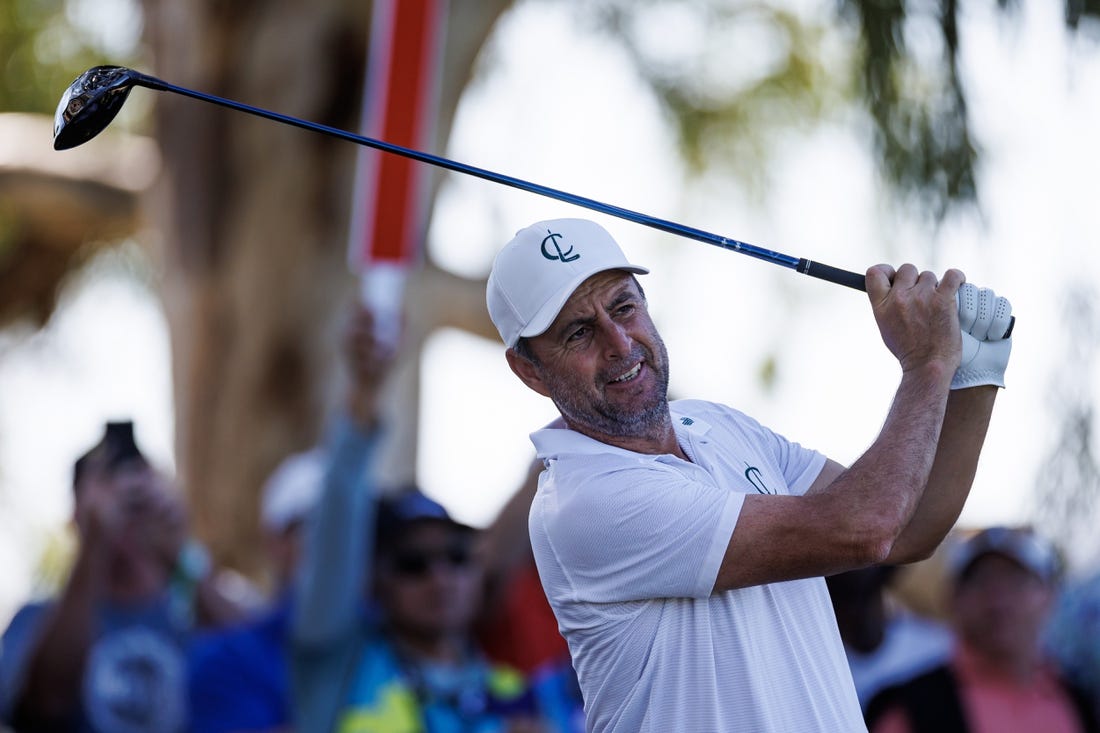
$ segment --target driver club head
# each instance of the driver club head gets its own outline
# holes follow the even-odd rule
[[[54,150],[63,150],[75,147],[94,137],[110,124],[125,102],[138,77],[136,72],[121,66],[97,66],[89,69],[76,78],[61,97],[55,114],[54,129]]]

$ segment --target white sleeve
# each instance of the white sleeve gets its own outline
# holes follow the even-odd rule
[[[782,436],[764,428],[770,436],[777,462],[780,467],[791,495],[802,495],[806,493],[823,468],[826,462],[826,456],[814,450],[806,448],[795,442],[789,441]]]
[[[659,597],[709,597],[744,500],[744,494],[692,479],[654,461],[643,466],[594,474],[577,471],[571,476],[547,474],[544,480],[555,483],[543,496],[554,496],[553,504],[534,514],[532,520],[543,523],[539,534],[546,538],[575,600],[596,603],[629,601]]]
[[[793,495],[804,495],[820,473],[826,462],[826,456],[816,451],[789,440],[782,435],[763,425],[753,418],[732,408],[726,408],[724,427],[740,439],[754,446],[756,450],[771,456],[774,460],[774,469],[780,473],[785,489],[782,493]]]

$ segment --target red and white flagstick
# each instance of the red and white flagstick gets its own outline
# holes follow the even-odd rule
[[[410,159],[362,148],[358,158],[348,254],[350,268],[361,276],[361,298],[375,316],[379,339],[394,348],[401,335],[402,307],[408,271],[419,259],[427,225],[431,169]],[[375,0],[361,126],[361,134],[413,149],[426,150],[433,147],[448,0]]]

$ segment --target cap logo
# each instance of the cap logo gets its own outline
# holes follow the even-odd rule
[[[549,260],[557,260],[563,263],[571,262],[580,258],[580,254],[573,254],[573,247],[570,245],[567,250],[563,252],[557,239],[564,235],[548,231],[548,236],[543,239],[541,243],[541,251],[543,256]],[[552,243],[554,253],[548,252],[548,241]]]

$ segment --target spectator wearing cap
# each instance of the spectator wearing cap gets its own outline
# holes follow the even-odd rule
[[[310,450],[292,455],[281,462],[265,483],[261,495],[260,522],[267,546],[271,572],[276,590],[282,592],[289,589],[298,564],[306,519],[318,500],[329,463],[326,451],[321,446]]]
[[[74,564],[58,598],[26,605],[15,615],[0,644],[0,718],[17,730],[158,733],[181,733],[187,726],[185,649],[197,627],[222,625],[244,612],[233,599],[224,593],[202,547],[190,539],[183,497],[166,476],[151,465],[135,442],[132,422],[108,422],[102,439],[74,464],[73,522],[79,539]]]
[[[453,519],[443,506],[412,486],[385,496],[372,512],[372,502],[360,502],[357,516],[345,515],[344,534],[360,534],[373,517],[374,540],[363,543],[362,554],[345,556],[343,565],[356,571],[360,582],[313,559],[326,553],[312,543],[336,540],[334,532],[310,532],[301,587],[316,594],[309,602],[313,607],[344,608],[344,625],[322,628],[301,617],[295,672],[300,732],[340,730],[367,733],[447,733],[465,731],[480,733],[538,730],[534,702],[520,672],[488,662],[474,642],[473,631],[483,592],[482,570],[475,551],[477,531]],[[369,614],[366,619],[348,617],[360,588],[370,588]],[[314,521],[323,519],[329,496],[325,495]]]
[[[868,706],[867,719],[871,733],[1007,733],[1031,731],[1066,733],[1098,730],[1087,701],[1061,678],[1041,653],[1040,635],[1054,600],[1060,563],[1053,546],[1030,530],[1002,527],[985,529],[959,545],[950,559],[950,615],[958,640],[949,662],[877,695]]]
[[[390,355],[376,344],[373,319],[367,309],[355,306],[345,336],[345,353],[351,378],[344,408],[332,421],[321,446],[286,458],[267,479],[261,494],[260,518],[275,586],[274,598],[269,608],[249,621],[196,641],[189,658],[189,684],[192,733],[231,733],[293,731],[290,655],[291,623],[296,614],[294,589],[307,520],[324,491],[339,497],[370,494],[367,483],[379,436],[376,406],[381,384],[390,363]]]

